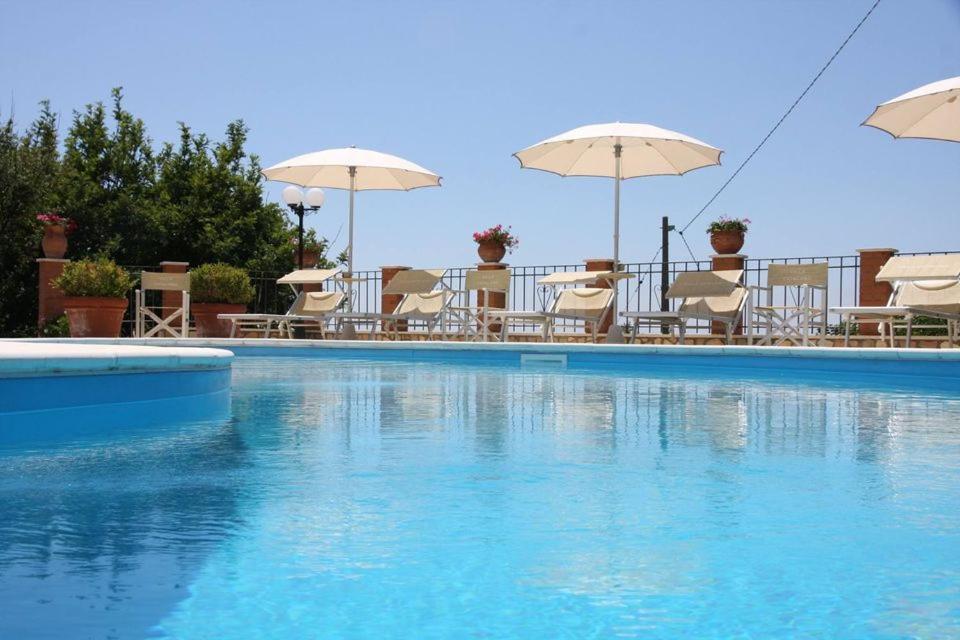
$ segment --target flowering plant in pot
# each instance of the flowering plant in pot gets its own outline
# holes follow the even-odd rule
[[[191,311],[195,321],[197,336],[202,337],[228,337],[230,332],[230,321],[218,319],[219,314],[246,312],[246,305],[253,299],[255,291],[246,270],[221,263],[203,264],[191,271]]]
[[[478,245],[478,254],[485,263],[499,263],[508,251],[512,252],[519,245],[519,239],[511,233],[511,226],[505,228],[499,224],[486,230],[473,233],[473,239]]]
[[[128,272],[107,258],[99,258],[95,260],[81,260],[67,263],[60,276],[51,282],[64,293],[64,308],[69,324],[71,337],[119,337],[123,318],[128,306],[127,292],[133,287],[135,280]]]
[[[41,242],[41,246],[45,257],[60,259],[64,257],[67,249],[67,236],[77,228],[75,221],[57,214],[49,213],[37,213],[36,218],[43,228],[44,234]]]
[[[708,225],[707,231],[710,235],[711,246],[719,254],[737,254],[743,246],[745,234],[752,221],[748,218],[731,218],[722,216]]]

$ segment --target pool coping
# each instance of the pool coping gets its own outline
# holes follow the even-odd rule
[[[496,343],[436,341],[396,341],[284,339],[266,338],[193,338],[119,338],[115,339],[93,338],[32,338],[9,340],[13,342],[82,345],[104,345],[164,348],[188,348],[191,352],[201,348],[214,351],[235,348],[254,349],[258,348],[281,349],[424,351],[608,354],[645,356],[661,355],[680,356],[757,357],[850,360],[917,361],[935,361],[960,362],[960,349],[794,347],[734,345],[645,345],[564,343]]]
[[[210,348],[196,345],[189,348],[156,344],[138,344],[131,342],[104,342],[81,340],[60,341],[25,339],[0,339],[0,378],[39,377],[51,376],[204,371],[229,369],[235,356],[230,350]]]

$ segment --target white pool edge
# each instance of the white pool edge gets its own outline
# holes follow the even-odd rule
[[[943,361],[960,362],[960,349],[850,348],[824,347],[782,347],[735,345],[643,345],[564,343],[484,343],[432,341],[301,340],[263,338],[130,338],[108,339],[97,338],[75,339],[50,338],[19,339],[18,341],[46,344],[76,344],[161,347],[165,349],[180,348],[223,350],[235,348],[306,349],[326,350],[330,349],[455,351],[486,351],[528,353],[594,353],[598,354],[696,356],[748,356],[757,357],[862,360]]]
[[[209,348],[198,344],[188,347],[154,344],[138,344],[131,342],[102,342],[82,340],[57,341],[24,339],[15,340],[1,339],[0,344],[0,378],[36,376],[89,375],[117,373],[142,373],[175,372],[229,369],[235,356],[230,350]]]

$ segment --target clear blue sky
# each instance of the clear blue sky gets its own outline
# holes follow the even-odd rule
[[[65,118],[88,101],[108,100],[110,87],[124,85],[128,108],[144,119],[155,142],[174,139],[179,119],[219,139],[227,122],[241,116],[251,128],[249,147],[268,165],[299,153],[353,144],[403,156],[444,176],[443,187],[409,192],[369,192],[358,195],[357,266],[391,264],[422,266],[465,264],[476,261],[471,232],[494,223],[512,224],[523,242],[513,264],[562,263],[611,254],[612,181],[600,179],[566,178],[520,168],[511,153],[542,139],[584,124],[617,120],[649,123],[688,134],[724,149],[723,164],[678,177],[637,178],[623,183],[622,253],[625,260],[648,260],[659,245],[659,219],[664,213],[680,224],[691,217],[752,149],[872,4],[872,0],[805,2],[310,2],[279,4],[231,2],[0,2],[0,113],[7,115],[12,102],[21,125],[33,118],[37,101],[48,97]],[[699,258],[710,253],[704,226],[716,214],[746,216],[755,221],[744,252],[756,257],[849,253],[863,246],[891,246],[904,250],[960,250],[960,143],[893,139],[878,130],[858,126],[878,103],[929,82],[960,74],[960,0],[885,0],[795,113],[688,235]],[[328,191],[327,207],[308,223],[330,237],[346,222],[346,193]],[[270,186],[269,197],[279,199],[279,188]]]

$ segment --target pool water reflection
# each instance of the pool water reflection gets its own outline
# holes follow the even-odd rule
[[[572,637],[950,637],[960,631],[960,397],[893,385],[864,388],[853,378],[779,380],[715,377],[707,372],[560,372],[438,364],[409,364],[293,358],[239,358],[234,365],[233,420],[182,426],[120,440],[60,446],[56,451],[6,449],[0,470],[0,598],[18,615],[0,614],[0,637],[63,637],[65,629],[81,629],[83,637],[255,638],[260,637]]]

